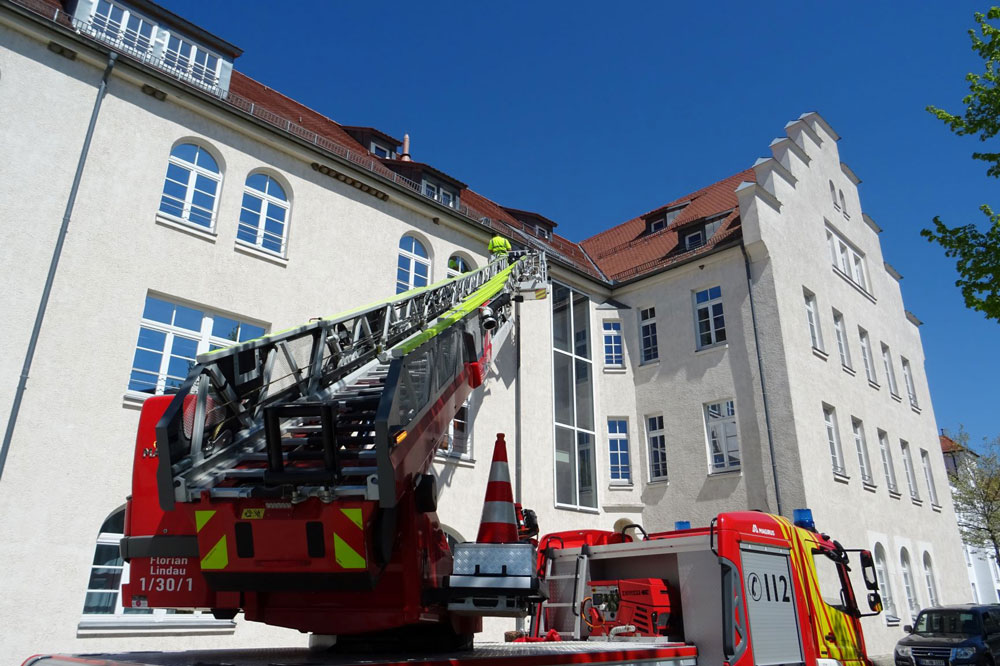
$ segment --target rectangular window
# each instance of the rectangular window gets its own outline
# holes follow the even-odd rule
[[[889,442],[887,434],[881,430],[877,430],[881,458],[888,490],[892,493],[898,493],[898,489],[892,457],[889,448]]]
[[[824,404],[823,409],[826,432],[832,463],[832,467],[835,474],[846,476],[846,472],[839,434],[839,429],[836,420],[835,408]]]
[[[555,421],[555,491],[557,505],[575,508],[597,508],[593,379],[589,326],[590,316],[589,297],[561,284],[552,283],[553,346],[553,394]]]
[[[841,362],[843,367],[848,369],[852,368],[850,353],[843,317],[837,310],[833,310],[833,318],[839,353]]]
[[[651,362],[658,359],[658,347],[657,340],[656,315],[654,307],[644,309],[640,310],[640,338],[642,358],[643,363]]]
[[[423,194],[427,197],[433,199],[437,199],[438,193],[437,187],[433,184],[425,181],[423,184]]]
[[[893,396],[898,396],[898,389],[895,378],[894,371],[891,359],[891,353],[889,347],[883,343],[881,346],[881,352],[888,385],[890,392]]]
[[[822,351],[823,349],[821,328],[819,323],[815,295],[807,290],[804,290],[804,300],[807,319],[808,331],[809,331],[812,348]]]
[[[938,505],[938,498],[931,468],[929,455],[927,451],[921,448],[921,457],[924,474],[930,500],[932,505]]]
[[[613,320],[605,320],[602,325],[603,329],[604,354],[606,367],[621,367],[624,365],[623,354],[623,345],[621,327],[621,322]]]
[[[266,332],[266,326],[242,321],[211,311],[168,301],[161,297],[147,296],[143,313],[128,386],[129,391],[161,395],[165,390],[178,388],[196,362],[197,355],[260,337]]]
[[[186,80],[214,88],[218,83],[220,61],[219,57],[207,51],[203,48],[176,35],[170,35],[167,41],[167,46],[164,57],[164,63],[167,68],[172,70]]]
[[[828,228],[827,237],[830,248],[832,262],[834,269],[849,281],[853,283],[867,293],[869,293],[864,262],[864,254],[855,248],[836,232]]]
[[[653,416],[646,418],[648,445],[649,443],[650,477],[651,481],[664,480],[668,478],[666,454],[664,424],[662,416]]]
[[[869,455],[862,421],[852,417],[852,427],[862,480],[865,484],[874,485],[874,479],[870,467]]]
[[[704,348],[725,342],[727,338],[726,334],[721,291],[720,285],[694,293],[695,316],[697,331],[698,350]]]
[[[462,405],[449,425],[447,433],[438,446],[438,455],[468,459],[472,457],[472,431],[471,427],[472,405],[476,393],[472,392]]]
[[[909,487],[911,498],[915,500],[920,500],[919,493],[915,477],[915,473],[911,454],[908,442],[904,440],[900,440],[901,449],[905,472]]]
[[[905,385],[910,403],[913,408],[919,408],[919,405],[916,396],[910,363],[905,357],[901,357],[901,362]]]
[[[662,230],[666,228],[668,224],[666,218],[660,218],[655,220],[650,223],[650,233],[654,233]]]
[[[687,251],[698,248],[705,244],[705,237],[703,229],[700,229],[692,233],[687,234],[684,239],[685,249]]]
[[[705,405],[704,410],[711,471],[716,472],[740,469],[741,463],[739,441],[737,430],[734,401],[726,400]]]
[[[869,335],[865,329],[859,327],[859,335],[861,351],[867,378],[872,383],[877,384],[877,377],[875,371]]]
[[[616,485],[628,485],[632,484],[628,432],[628,421],[623,418],[608,418],[609,469],[611,484]]]

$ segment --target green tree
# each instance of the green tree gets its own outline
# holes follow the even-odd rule
[[[994,213],[988,204],[983,204],[980,209],[987,219],[987,231],[983,232],[974,223],[950,228],[938,217],[933,218],[933,228],[923,229],[921,235],[942,246],[947,257],[956,258],[956,267],[960,277],[956,282],[962,293],[967,307],[983,312],[987,318],[1000,321],[1000,215]],[[994,138],[1000,131],[1000,73],[1000,28],[989,22],[1000,20],[1000,7],[992,7],[986,14],[976,13],[974,17],[979,29],[969,29],[973,51],[984,60],[984,70],[982,74],[969,73],[966,77],[970,93],[963,98],[965,112],[957,116],[935,106],[928,106],[927,110],[940,119],[957,135],[976,135],[982,143]],[[1000,152],[974,152],[972,158],[988,163],[987,175],[1000,178]]]
[[[985,441],[981,452],[977,454],[968,447],[968,434],[961,429],[954,439],[964,450],[954,454],[956,472],[951,478],[953,500],[958,524],[964,542],[973,546],[992,549],[1000,563],[1000,437],[990,441]]]

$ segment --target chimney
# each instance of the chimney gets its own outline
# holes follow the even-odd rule
[[[410,152],[410,138],[408,134],[404,134],[402,151],[401,158],[400,156],[401,161],[411,161]]]

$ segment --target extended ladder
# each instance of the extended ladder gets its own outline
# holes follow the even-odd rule
[[[469,273],[397,295],[393,299],[201,355],[157,426],[159,495],[162,509],[171,510],[175,501],[192,502],[206,493],[215,498],[282,497],[296,502],[314,496],[327,502],[346,495],[379,500],[384,507],[394,505],[393,478],[389,454],[400,431],[427,406],[448,370],[453,374],[467,356],[471,337],[484,335],[480,323],[470,324],[484,304],[499,303],[506,309],[498,315],[509,319],[509,302],[516,293],[544,291],[547,278],[544,254],[529,252],[515,259],[502,258]]]

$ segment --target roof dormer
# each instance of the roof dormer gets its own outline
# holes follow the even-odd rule
[[[148,0],[71,0],[67,5],[67,11],[72,14],[75,25],[80,32],[107,44],[116,50],[155,68],[162,70],[183,81],[221,96],[228,92],[234,59],[242,54],[242,50]]]
[[[645,234],[652,234],[667,229],[687,204],[687,202],[666,206],[648,213],[642,217],[646,224]]]
[[[508,207],[501,207],[508,213],[524,225],[524,229],[537,237],[547,241],[551,240],[554,228],[558,224],[553,221],[537,213]]]
[[[350,126],[341,126],[347,133],[378,158],[393,159],[398,159],[398,150],[402,144],[401,141],[372,127]]]
[[[460,192],[467,188],[466,184],[442,172],[427,164],[401,159],[382,158],[383,165],[412,182],[424,196],[452,208],[459,208]]]

